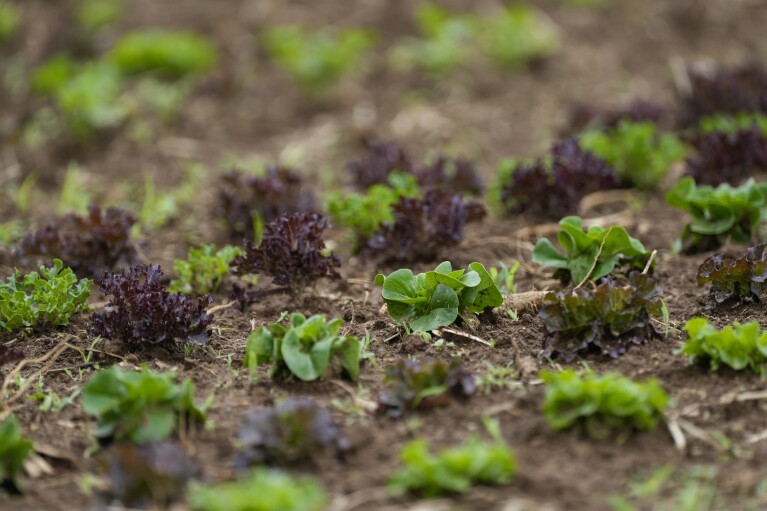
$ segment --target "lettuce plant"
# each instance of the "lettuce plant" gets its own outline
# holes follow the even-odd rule
[[[380,229],[383,224],[395,222],[393,208],[403,196],[413,198],[418,196],[419,189],[414,176],[395,172],[388,175],[388,185],[382,184],[375,184],[370,186],[365,194],[355,193],[343,196],[339,193],[335,193],[330,196],[327,209],[335,224],[352,229],[353,251],[358,252],[362,249],[369,238]]]
[[[255,470],[248,475],[236,481],[219,483],[207,486],[198,485],[191,488],[187,498],[190,508],[195,511],[323,511],[328,503],[328,496],[320,484],[309,478],[294,478],[283,472],[261,468]]]
[[[204,245],[197,249],[190,249],[186,260],[174,260],[174,268],[179,277],[171,281],[168,290],[173,293],[180,293],[199,296],[218,291],[224,279],[229,273],[231,261],[237,256],[241,254],[241,249],[237,247],[227,246],[219,250],[213,245]]]
[[[711,296],[716,303],[722,303],[726,301],[733,301],[737,303],[745,299],[751,298],[755,301],[760,301],[766,287],[765,282],[767,278],[767,245],[759,244],[748,249],[744,255],[737,257],[724,254],[716,254],[706,259],[699,267],[697,277],[699,286],[711,283]]]
[[[763,113],[742,111],[734,114],[717,114],[707,117],[701,119],[696,127],[696,131],[701,134],[720,133],[731,135],[743,131],[750,131],[755,128],[763,134],[767,135],[767,112]]]
[[[106,509],[116,503],[130,509],[150,509],[154,506],[165,507],[182,500],[188,484],[199,472],[194,463],[179,444],[171,441],[165,441],[136,445],[124,442],[113,447],[107,460],[108,485],[97,494],[97,504],[94,509]]]
[[[767,70],[760,64],[755,62],[738,67],[717,69],[713,71],[693,68],[687,71],[691,87],[680,96],[680,105],[679,124],[685,127],[695,126],[704,119],[719,114],[735,115],[758,112],[767,113]]]
[[[180,425],[188,425],[194,422],[205,422],[206,410],[210,405],[210,400],[203,405],[198,405],[194,399],[194,385],[190,379],[186,379],[179,384],[174,383],[175,372],[158,373],[145,367],[138,371],[126,371],[116,366],[95,373],[84,387],[82,404],[85,412],[96,416],[99,421],[94,435],[103,442],[127,440],[139,444],[167,439]]]
[[[582,147],[602,158],[615,169],[619,178],[624,182],[640,189],[649,190],[657,189],[673,164],[682,161],[686,153],[686,146],[674,135],[660,133],[656,125],[650,122],[641,122],[621,121],[616,128],[605,130],[589,130],[580,136],[579,142]]]
[[[116,22],[124,12],[125,4],[125,0],[80,0],[76,1],[75,18],[78,24],[84,29],[89,32],[95,32]]]
[[[60,259],[77,274],[83,276],[98,276],[117,265],[130,265],[137,261],[138,257],[135,245],[131,237],[131,230],[137,219],[132,213],[119,208],[111,208],[103,210],[95,206],[90,206],[87,215],[68,214],[61,218],[48,223],[36,231],[30,232],[19,242],[17,253],[19,257],[39,256]]]
[[[248,414],[239,430],[237,442],[240,451],[235,464],[239,468],[264,463],[289,463],[311,459],[326,451],[340,456],[350,448],[350,443],[342,434],[339,427],[328,410],[323,408],[310,398],[294,397],[285,400],[271,408],[254,411]]]
[[[496,192],[499,201],[508,213],[527,213],[546,218],[557,218],[577,212],[580,201],[585,196],[599,190],[615,188],[619,185],[615,170],[602,159],[580,147],[575,139],[568,139],[553,146],[549,155],[531,162],[523,162],[511,159],[502,163],[497,179]]]
[[[401,197],[398,203],[393,206],[394,221],[382,225],[366,243],[364,251],[388,262],[401,261],[432,261],[443,251],[462,242],[466,223],[481,221],[486,215],[486,210],[480,202],[466,201],[459,195],[450,195],[438,190],[427,190],[421,198]]]
[[[39,326],[59,327],[68,324],[72,315],[88,310],[87,301],[90,295],[91,280],[86,279],[78,280],[70,268],[63,268],[63,263],[57,258],[51,268],[41,267],[39,272],[33,272],[23,275],[17,270],[5,281],[0,281],[0,331],[14,331],[24,328]]]
[[[405,174],[413,174],[414,165],[407,150],[395,141],[365,141],[365,151],[363,155],[347,163],[346,167],[356,187],[363,191],[368,190],[372,185],[390,183],[390,174],[394,173]]]
[[[634,430],[653,430],[663,418],[669,399],[659,382],[655,379],[650,379],[644,382],[636,382],[616,372],[599,375],[589,372],[583,374],[570,369],[558,372],[546,371],[540,374],[546,385],[543,408],[543,414],[550,426],[556,430],[578,428],[593,438],[602,439],[613,433],[627,434]]]
[[[190,32],[172,32],[151,29],[131,32],[116,43],[108,57],[122,74],[129,75],[152,72],[172,78],[180,78],[185,76],[205,73],[215,66],[217,59],[217,52],[213,44],[201,35]]]
[[[767,216],[767,183],[756,183],[752,178],[736,188],[725,183],[715,188],[708,186],[697,186],[692,177],[686,177],[677,182],[666,196],[666,202],[673,207],[686,211],[692,216],[692,221],[685,226],[680,239],[683,250],[688,253],[704,251],[718,248],[729,239],[737,243],[746,243],[752,240],[758,226]]]
[[[736,185],[740,183],[750,176],[754,170],[767,170],[767,131],[761,131],[756,125],[751,127],[731,132],[715,131],[703,134],[698,134],[688,137],[689,144],[695,149],[695,156],[687,159],[687,173],[695,179],[696,183],[716,186],[725,183]]]
[[[570,362],[578,356],[593,351],[615,358],[625,353],[631,345],[639,345],[654,337],[660,336],[652,323],[652,318],[662,316],[663,304],[661,297],[661,290],[657,289],[655,281],[646,275],[634,272],[626,279],[606,279],[592,290],[582,287],[571,291],[551,292],[546,295],[538,315],[544,322],[547,336],[543,356],[550,358],[562,357],[565,362]]]
[[[723,365],[737,371],[749,369],[763,377],[767,376],[767,332],[761,330],[759,323],[755,321],[744,324],[736,322],[719,330],[708,322],[705,318],[693,318],[687,322],[684,328],[689,337],[679,352],[688,357],[690,363],[697,363],[709,366],[712,371],[716,371]]]
[[[94,314],[91,318],[90,333],[108,338],[119,338],[128,343],[135,344],[145,343],[170,345],[177,339],[196,344],[207,344],[209,334],[208,329],[214,318],[207,313],[206,308],[213,302],[209,294],[199,298],[192,298],[181,294],[168,292],[163,281],[163,273],[159,266],[136,265],[125,271],[118,273],[107,272],[102,278],[97,280],[103,294],[111,297],[104,311]]]
[[[449,362],[437,360],[431,360],[420,363],[409,359],[402,359],[387,369],[384,379],[385,389],[379,399],[379,409],[391,417],[400,417],[408,411],[418,409],[422,410],[447,405],[451,400],[467,398],[475,393],[477,384],[476,379],[457,358]]]
[[[33,443],[22,435],[17,421],[13,416],[9,416],[0,423],[0,484],[10,484],[12,488],[20,491],[21,487],[19,479],[24,461],[33,450]]]
[[[240,239],[244,236],[250,240],[257,236],[258,224],[271,222],[283,215],[291,215],[298,212],[311,212],[315,206],[315,199],[313,194],[297,171],[286,167],[270,165],[266,167],[264,175],[253,175],[234,170],[222,176],[218,194],[219,198],[215,211],[216,215],[224,220],[232,235]]]
[[[1,44],[13,37],[17,31],[22,18],[22,8],[11,2],[4,0],[0,0],[0,44]]]
[[[534,9],[526,5],[518,4],[503,9],[491,16],[477,20],[479,27],[476,32],[477,42],[482,53],[486,55],[502,69],[512,71],[522,68],[531,62],[547,57],[556,51],[559,46],[558,36],[554,28],[550,23],[546,23]]]
[[[287,286],[296,291],[322,277],[337,279],[341,277],[335,269],[342,263],[336,254],[326,254],[322,233],[329,225],[326,218],[316,213],[296,213],[290,216],[279,217],[266,225],[261,242],[257,247],[248,240],[245,244],[244,251],[232,260],[231,265],[233,274],[242,276],[252,274],[269,275],[275,284]]]
[[[379,273],[375,278],[375,284],[382,287],[382,293],[389,315],[396,321],[410,330],[426,332],[453,324],[458,318],[459,313],[480,313],[489,308],[500,306],[503,302],[503,297],[494,280],[482,264],[477,262],[471,263],[466,270],[453,270],[450,261],[445,261],[432,271],[415,275],[408,269],[400,269],[387,276]]]
[[[413,171],[417,178],[418,184],[427,189],[437,189],[449,194],[464,194],[481,195],[484,189],[484,183],[480,173],[473,161],[462,158],[451,158],[444,155],[440,155],[429,163],[417,166]]]
[[[322,92],[362,66],[367,55],[374,45],[376,37],[370,30],[350,29],[311,32],[297,26],[272,26],[264,31],[260,39],[265,48],[277,65],[305,89],[315,92]]]
[[[363,345],[362,341],[352,336],[339,335],[342,319],[327,321],[324,315],[315,315],[308,318],[299,313],[292,313],[289,318],[289,325],[285,326],[279,321],[255,330],[248,338],[243,364],[253,372],[257,366],[271,363],[270,376],[274,379],[288,379],[293,375],[304,381],[313,381],[325,375],[344,373],[355,381],[358,375]]]
[[[613,226],[606,228],[592,226],[584,233],[582,218],[575,216],[567,216],[559,222],[560,230],[556,239],[565,252],[559,252],[547,238],[540,239],[533,250],[532,261],[541,265],[556,268],[555,275],[564,283],[572,282],[579,284],[588,278],[595,281],[610,274],[616,267],[627,266],[631,269],[643,269],[650,255],[640,241],[630,236],[623,227]]]
[[[431,498],[452,493],[463,493],[469,491],[472,486],[481,484],[492,485],[503,485],[510,482],[517,469],[516,457],[510,447],[503,441],[497,423],[486,422],[493,438],[492,442],[483,441],[477,436],[472,436],[463,444],[434,453],[430,452],[427,442],[421,438],[410,442],[401,449],[400,456],[403,466],[389,480],[389,487],[397,493],[411,492],[423,497]]]

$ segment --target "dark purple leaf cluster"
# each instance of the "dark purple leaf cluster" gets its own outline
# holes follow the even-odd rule
[[[437,189],[448,193],[481,195],[485,188],[483,180],[476,166],[472,161],[460,158],[451,158],[441,155],[430,164],[418,166],[414,172],[419,184],[427,189]]]
[[[214,319],[205,310],[213,302],[209,294],[199,298],[194,298],[181,294],[171,294],[162,282],[163,273],[159,266],[136,265],[125,271],[118,273],[107,272],[103,277],[97,280],[103,293],[112,297],[102,312],[94,313],[89,331],[94,335],[99,335],[108,338],[119,338],[127,342],[138,343],[168,343],[177,339],[197,344],[206,344],[209,335],[208,328]]]
[[[683,127],[696,126],[701,119],[716,114],[735,114],[741,112],[758,112],[767,113],[767,70],[761,64],[751,63],[738,68],[720,69],[713,72],[709,70],[693,69],[688,72],[690,86],[689,91],[682,94],[680,100],[679,124]]]
[[[695,178],[696,183],[715,186],[725,183],[737,185],[751,176],[754,169],[767,170],[767,138],[756,125],[750,129],[740,130],[732,133],[718,132],[691,135],[687,140],[695,149],[695,155],[687,159],[687,173]]]
[[[414,173],[414,166],[406,150],[396,142],[366,141],[365,145],[366,153],[358,159],[352,161],[347,164],[347,170],[351,175],[355,186],[364,191],[373,185],[387,183],[389,175],[393,172]]]
[[[165,507],[182,499],[188,482],[198,475],[198,470],[190,458],[178,444],[171,442],[161,442],[141,445],[125,444],[114,446],[106,465],[109,483],[107,488],[98,495],[95,509],[102,510],[113,509],[114,503],[119,503],[121,507],[133,509],[147,509],[154,506]]]
[[[548,219],[558,219],[567,215],[577,213],[580,201],[585,196],[599,190],[615,188],[619,185],[619,180],[614,169],[603,160],[592,153],[581,148],[576,139],[571,138],[554,145],[549,158],[537,160],[530,164],[522,164],[513,170],[506,183],[502,185],[500,198],[509,213],[528,213]]]
[[[279,166],[270,166],[263,177],[247,174],[234,170],[221,177],[221,186],[219,190],[219,202],[214,214],[224,219],[233,235],[252,238],[254,231],[254,215],[259,215],[264,222],[269,222],[283,215],[312,211],[315,207],[315,199],[313,193],[305,186],[304,181],[298,173],[293,170]]]
[[[486,210],[480,202],[466,201],[459,195],[450,195],[437,190],[428,190],[422,198],[401,198],[393,207],[394,223],[386,224],[367,241],[363,250],[380,257],[387,262],[404,261],[412,262],[419,261],[432,261],[444,250],[458,245],[463,240],[465,224],[480,221],[486,216]]]
[[[241,450],[236,460],[236,466],[241,469],[260,464],[283,464],[314,459],[321,455],[330,453],[336,456],[341,456],[350,449],[350,444],[328,410],[322,407],[310,398],[302,397],[291,397],[271,408],[254,411],[248,414],[238,433],[238,444]]]
[[[299,212],[289,216],[281,216],[266,225],[261,243],[256,247],[249,240],[245,244],[245,252],[232,261],[231,266],[235,275],[261,274],[270,276],[275,284],[287,286],[304,286],[322,277],[337,278],[341,277],[335,269],[342,263],[337,255],[324,255],[325,243],[321,234],[329,225],[326,218],[316,213]]]
[[[705,260],[699,268],[697,277],[699,286],[711,283],[711,298],[718,304],[731,301],[737,304],[749,298],[759,303],[767,287],[767,244],[759,244],[748,248],[743,256],[739,257],[718,253]]]
[[[422,363],[409,359],[400,359],[398,363],[388,368],[384,380],[386,388],[379,398],[379,410],[391,417],[400,417],[408,411],[418,409],[427,409],[446,405],[455,399],[467,398],[476,392],[476,379],[457,359],[449,362],[437,360],[429,360]]]
[[[25,359],[23,352],[17,349],[0,344],[0,367],[15,362]]]
[[[61,259],[65,266],[70,267],[80,277],[98,276],[105,271],[113,269],[117,264],[128,266],[136,262],[138,257],[134,244],[130,238],[131,229],[137,220],[133,214],[119,208],[110,208],[104,211],[95,206],[90,206],[88,214],[84,216],[69,214],[44,226],[36,232],[30,232],[20,241],[17,252],[18,257],[41,256],[49,260],[56,258]]]
[[[589,127],[608,129],[616,128],[622,121],[659,123],[666,113],[666,109],[658,103],[649,100],[637,99],[624,106],[611,109],[605,109],[586,104],[578,104],[572,109],[566,133],[575,134]]]
[[[657,288],[654,279],[634,271],[627,279],[606,277],[602,284],[591,290],[585,287],[547,294],[538,314],[544,321],[547,336],[542,356],[546,358],[562,358],[564,362],[572,362],[577,356],[595,352],[615,358],[625,353],[631,345],[639,345],[659,335],[652,323],[652,317],[662,317],[662,291]]]

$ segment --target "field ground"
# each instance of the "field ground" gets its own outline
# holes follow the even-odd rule
[[[297,467],[296,472],[317,476],[333,496],[332,510],[412,509],[521,510],[611,509],[609,497],[629,492],[630,482],[670,464],[675,470],[671,484],[642,509],[648,509],[690,484],[696,471],[711,469],[703,482],[716,490],[718,509],[755,509],[767,502],[758,492],[767,480],[767,400],[741,398],[764,389],[764,381],[755,376],[693,368],[676,352],[685,334],[679,330],[688,318],[703,315],[719,327],[734,321],[767,321],[762,303],[719,312],[706,309],[707,290],[696,287],[696,269],[708,254],[680,257],[669,250],[687,219],[664,204],[661,197],[632,194],[631,200],[609,204],[585,216],[621,213],[621,222],[650,249],[659,249],[655,273],[670,312],[669,337],[633,349],[619,360],[589,359],[586,363],[597,371],[618,370],[633,378],[657,377],[674,401],[667,423],[681,430],[686,444],[674,439],[667,426],[617,442],[596,442],[575,433],[553,433],[540,413],[543,391],[537,372],[545,364],[537,358],[544,338],[542,322],[532,310],[520,310],[514,320],[502,308],[487,316],[473,335],[494,343],[493,348],[456,334],[440,347],[414,336],[399,338],[372,278],[397,268],[348,254],[342,230],[330,234],[343,259],[340,282],[323,282],[297,299],[273,293],[243,312],[233,306],[214,313],[217,327],[208,347],[186,353],[155,349],[131,354],[117,341],[100,341],[88,364],[78,352],[68,349],[45,374],[45,386],[63,397],[89,378],[93,364],[132,367],[142,363],[193,378],[200,396],[216,393],[210,416],[214,428],[190,434],[182,443],[211,481],[232,477],[233,439],[245,412],[293,395],[307,395],[330,407],[354,445],[347,459]],[[167,269],[194,244],[231,242],[210,214],[216,199],[216,181],[227,161],[288,161],[304,171],[318,189],[331,189],[364,136],[398,139],[420,157],[443,150],[478,160],[489,183],[501,157],[540,155],[558,135],[574,103],[617,105],[637,96],[673,105],[676,72],[682,64],[705,59],[725,63],[767,59],[767,4],[746,0],[618,1],[604,10],[580,9],[551,1],[536,2],[558,28],[563,45],[556,54],[527,71],[508,74],[493,69],[469,69],[438,80],[387,71],[382,54],[371,61],[364,79],[346,81],[324,100],[311,101],[258,51],[252,33],[263,25],[288,22],[372,27],[379,31],[383,45],[413,31],[407,0],[336,1],[264,1],[134,0],[114,31],[144,26],[185,27],[210,36],[221,49],[222,62],[194,93],[175,126],[144,145],[119,132],[85,148],[53,145],[29,152],[9,138],[0,145],[0,181],[11,182],[35,168],[39,175],[40,194],[24,221],[39,223],[52,217],[48,198],[55,197],[68,161],[76,160],[85,171],[86,185],[105,204],[122,199],[116,180],[141,183],[146,172],[155,176],[162,190],[180,181],[189,162],[205,166],[205,185],[182,219],[143,240],[142,257]],[[314,382],[272,383],[263,369],[252,383],[239,362],[251,327],[271,323],[285,310],[344,318],[344,331],[360,336],[370,331],[375,362],[364,365],[358,384],[334,379]],[[437,448],[455,444],[481,428],[482,415],[499,418],[503,435],[518,456],[519,472],[509,486],[476,488],[460,497],[431,501],[392,496],[385,491],[386,477],[398,468],[397,448],[416,436],[426,436]],[[55,414],[40,412],[36,402],[23,400],[13,413],[53,467],[53,474],[26,480],[26,494],[0,501],[0,509],[51,510],[87,509],[92,501],[77,485],[85,474],[99,472],[102,454],[86,457],[93,421],[76,405]],[[383,368],[402,357],[461,358],[480,377],[490,364],[515,367],[516,377],[506,387],[478,394],[464,402],[394,420],[369,412],[382,388]],[[557,285],[547,272],[529,261],[536,234],[556,231],[529,218],[493,218],[469,227],[462,245],[440,255],[456,264],[521,261],[518,291],[550,289]],[[65,14],[71,2],[28,1],[23,37],[11,51],[35,63],[69,40]],[[58,332],[5,335],[31,357],[44,355],[62,341],[88,349],[87,316]],[[0,126],[29,114],[31,104],[0,97]],[[8,251],[0,256],[3,276],[16,264]],[[9,204],[0,207],[4,220],[18,215]],[[446,7],[467,7],[474,2],[446,1]],[[224,292],[215,296],[217,305],[230,301]],[[434,264],[412,267],[422,272]]]

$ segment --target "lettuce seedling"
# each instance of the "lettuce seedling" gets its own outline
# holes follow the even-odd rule
[[[8,484],[17,491],[21,491],[21,485],[19,479],[24,462],[27,457],[33,450],[33,443],[22,435],[19,424],[13,416],[9,416],[0,423],[0,484]]]
[[[754,62],[740,67],[719,69],[712,71],[704,69],[690,69],[687,74],[690,86],[680,96],[680,105],[679,124],[684,127],[696,126],[702,119],[719,114],[737,115],[743,112],[756,112],[767,113],[767,72],[762,64]]]
[[[344,196],[339,193],[332,194],[329,199],[327,209],[334,222],[338,225],[352,229],[353,252],[357,253],[363,248],[368,239],[386,223],[394,222],[393,206],[403,197],[418,197],[419,189],[414,176],[395,172],[388,175],[388,185],[376,184],[370,186],[365,194],[354,193]]]
[[[615,358],[625,353],[631,345],[641,345],[649,339],[661,336],[652,323],[652,317],[662,317],[663,303],[661,297],[662,291],[656,288],[656,282],[646,275],[634,272],[626,279],[607,278],[592,290],[583,287],[570,291],[546,294],[538,315],[544,322],[547,336],[542,356],[548,358],[562,357],[565,362],[571,362],[578,356],[593,351]]]
[[[468,61],[472,54],[471,44],[475,37],[476,26],[475,19],[469,15],[458,15],[450,13],[438,6],[430,3],[424,3],[415,8],[415,21],[422,38],[413,38],[407,39],[395,46],[390,55],[390,59],[397,68],[408,69],[416,68],[424,70],[435,75],[443,74],[463,65]]]
[[[752,175],[754,170],[767,170],[767,131],[763,132],[755,125],[748,128],[732,132],[717,131],[704,134],[698,134],[688,137],[688,141],[695,150],[695,156],[687,159],[687,173],[695,179],[696,183],[716,186],[725,183],[736,185]]]
[[[237,481],[220,483],[208,486],[194,486],[188,494],[188,503],[193,511],[320,511],[325,509],[328,503],[328,496],[320,484],[309,478],[294,478],[284,472],[260,468]]]
[[[702,118],[696,127],[696,131],[701,134],[719,133],[730,134],[734,134],[741,131],[749,131],[754,128],[758,129],[761,133],[767,135],[767,114],[758,112],[744,112],[746,111],[733,114],[718,114]]]
[[[103,294],[112,297],[103,311],[95,314],[91,317],[90,334],[109,338],[119,338],[134,346],[144,343],[172,345],[176,339],[195,344],[206,344],[209,337],[208,328],[214,319],[205,310],[213,301],[209,295],[193,298],[180,294],[170,294],[163,282],[163,272],[158,265],[138,265],[119,273],[106,272],[103,277],[97,280]]]
[[[408,411],[418,409],[422,410],[447,405],[451,400],[467,398],[475,393],[477,384],[476,379],[463,365],[459,360],[455,359],[450,362],[429,360],[422,363],[408,359],[402,359],[387,369],[384,381],[386,388],[379,398],[379,410],[391,417],[400,417]]]
[[[576,104],[571,111],[566,133],[576,133],[588,129],[613,130],[623,121],[629,121],[634,123],[649,122],[658,125],[666,114],[666,109],[659,104],[649,100],[637,99],[623,106],[608,109],[600,108],[590,104]]]
[[[198,34],[190,32],[169,32],[158,30],[141,30],[130,33],[117,42],[109,55],[109,59],[124,75],[134,75],[149,72],[153,72],[174,79],[186,76],[203,74],[214,67],[218,58],[216,49],[210,41]]]
[[[554,275],[565,284],[572,282],[579,285],[587,279],[596,281],[610,274],[616,267],[627,266],[631,269],[643,269],[650,256],[640,241],[630,236],[622,226],[612,226],[608,228],[593,226],[584,232],[582,218],[575,216],[568,216],[559,221],[560,229],[556,239],[565,252],[559,252],[547,238],[539,239],[533,251],[532,262],[557,269]]]
[[[139,260],[135,245],[131,238],[131,230],[137,219],[133,214],[119,208],[110,208],[104,211],[95,206],[90,206],[87,215],[68,214],[58,220],[50,222],[34,232],[30,232],[19,242],[16,254],[19,257],[37,256],[60,259],[79,276],[99,276],[105,271],[110,270],[117,265],[129,265]]]
[[[476,31],[477,44],[481,51],[496,63],[499,67],[508,71],[512,71],[522,68],[531,62],[537,61],[554,53],[560,47],[555,27],[549,23],[532,8],[526,5],[517,4],[503,9],[489,17],[477,19],[478,27]]]
[[[375,33],[369,30],[349,29],[330,31],[326,30],[311,32],[297,26],[272,26],[264,31],[260,40],[271,57],[279,67],[304,88],[312,92],[323,92],[346,76],[361,68],[376,39]]]
[[[265,226],[261,242],[256,248],[251,241],[246,240],[243,253],[235,257],[231,263],[232,271],[235,275],[263,274],[271,277],[274,284],[288,286],[295,292],[323,277],[336,279],[341,278],[336,269],[342,262],[336,254],[326,254],[322,232],[330,226],[326,218],[316,213],[299,213],[288,216],[280,216]]]
[[[493,267],[488,268],[488,271],[499,290],[503,295],[515,293],[517,288],[515,281],[515,275],[522,265],[518,262],[515,262],[510,268],[503,262],[499,261],[499,268]]]
[[[173,293],[180,293],[190,295],[199,296],[215,292],[219,289],[224,279],[229,273],[231,261],[243,251],[237,247],[227,246],[217,251],[215,246],[208,244],[196,249],[190,249],[186,260],[174,260],[174,268],[179,277],[171,281],[168,290]]]
[[[738,322],[725,326],[722,330],[718,330],[703,317],[690,319],[683,328],[690,336],[678,353],[686,355],[691,363],[708,365],[713,372],[725,365],[737,371],[749,369],[763,377],[767,376],[767,331],[762,331],[758,322],[754,321],[744,324]]]
[[[394,222],[383,225],[367,242],[364,251],[380,258],[387,262],[404,261],[432,261],[444,250],[457,245],[462,241],[466,223],[481,221],[486,215],[486,210],[480,202],[466,201],[459,195],[449,195],[437,190],[427,190],[422,198],[402,197],[393,207]]]
[[[502,438],[497,423],[485,421],[493,438],[492,442],[483,441],[477,436],[472,436],[463,444],[431,454],[426,440],[420,439],[412,440],[400,450],[400,458],[404,466],[389,479],[389,487],[396,493],[412,492],[421,497],[432,498],[451,493],[465,493],[475,485],[503,485],[509,483],[517,470],[516,456]]]
[[[405,149],[396,142],[392,141],[385,142],[381,141],[365,141],[365,154],[347,163],[346,167],[356,187],[363,191],[368,190],[372,185],[390,183],[390,174],[394,173],[405,174],[414,174],[414,166],[409,155]]]
[[[746,243],[752,240],[758,226],[767,216],[767,183],[757,183],[752,179],[737,187],[733,187],[725,183],[715,188],[708,186],[697,186],[693,177],[687,177],[678,181],[666,196],[666,202],[673,207],[686,211],[693,217],[691,222],[686,225],[682,233],[680,241],[683,250],[688,253],[700,252],[715,249],[721,246],[729,239],[737,243]]]
[[[243,236],[252,240],[256,235],[256,225],[271,222],[284,215],[291,215],[295,213],[312,211],[315,206],[314,195],[304,182],[303,178],[295,171],[286,167],[276,166],[267,166],[264,176],[248,175],[235,170],[222,176],[218,204],[214,213],[224,220],[232,234],[240,240]]]
[[[618,179],[614,169],[602,159],[580,147],[575,139],[568,139],[553,146],[548,156],[531,162],[523,162],[512,159],[502,163],[497,177],[496,192],[499,201],[508,213],[528,213],[545,218],[557,218],[577,212],[581,198],[599,190],[617,188]]]
[[[503,297],[494,280],[482,264],[477,262],[471,263],[467,269],[453,271],[451,263],[445,260],[432,271],[415,275],[408,269],[400,269],[387,276],[379,273],[375,278],[375,284],[382,287],[382,293],[389,315],[400,324],[410,330],[426,332],[453,324],[457,320],[459,313],[480,313],[489,308],[500,306],[503,302]]]
[[[323,408],[310,398],[294,397],[285,400],[274,407],[255,411],[248,414],[238,433],[237,442],[240,449],[236,462],[237,468],[243,468],[253,465],[268,463],[286,464],[298,461],[309,460],[326,452],[340,456],[350,449],[350,443],[342,434],[339,427],[328,410]]]
[[[542,411],[549,425],[557,431],[572,428],[578,428],[594,439],[604,439],[613,433],[628,434],[635,430],[646,431],[655,429],[664,416],[664,411],[670,399],[658,381],[654,378],[643,382],[636,382],[616,372],[599,375],[590,372],[582,373],[569,369],[557,372],[547,371],[540,373],[546,387]]]
[[[579,142],[582,147],[602,158],[615,169],[619,178],[625,183],[643,190],[653,190],[658,188],[673,164],[682,161],[686,153],[686,147],[675,135],[660,133],[656,125],[649,122],[641,122],[621,121],[616,128],[608,130],[590,130],[580,135]]]
[[[23,275],[17,270],[5,281],[0,281],[0,331],[11,331],[38,326],[55,327],[67,325],[74,314],[88,310],[87,301],[90,295],[91,281],[87,279],[78,280],[70,268],[64,268],[62,262],[56,258],[51,268],[41,267],[39,272],[33,272]]]
[[[185,379],[179,384],[174,383],[175,372],[155,372],[144,366],[140,371],[125,371],[116,366],[95,373],[84,387],[82,403],[85,412],[96,416],[99,421],[94,435],[103,443],[126,440],[135,443],[142,444],[166,439],[180,426],[185,426],[195,422],[204,422],[207,408],[211,405],[211,397],[204,405],[198,405],[194,399],[194,385],[190,379]]]
[[[743,256],[737,257],[724,254],[716,254],[706,259],[699,267],[697,277],[699,286],[711,283],[711,296],[715,303],[720,304],[727,301],[733,301],[737,304],[743,300],[749,298],[759,302],[767,286],[765,282],[767,278],[767,244],[759,244],[749,248]]]
[[[342,319],[327,321],[324,315],[315,315],[308,318],[299,313],[292,313],[289,319],[289,325],[285,326],[278,321],[269,326],[264,326],[254,331],[248,338],[243,364],[253,372],[257,366],[271,363],[270,376],[274,379],[288,379],[294,375],[304,381],[313,381],[325,375],[344,373],[354,381],[358,376],[363,344],[357,337],[339,335]]]
[[[127,443],[116,445],[110,451],[106,467],[109,482],[108,487],[98,493],[96,509],[105,509],[117,503],[127,508],[136,509],[149,509],[154,506],[163,507],[182,500],[188,483],[200,472],[182,447],[173,442],[154,442],[139,446]]]
[[[4,0],[0,0],[0,44],[1,44],[11,39],[17,31],[22,18],[22,11],[21,7]]]

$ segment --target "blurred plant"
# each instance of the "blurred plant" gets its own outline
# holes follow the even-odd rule
[[[16,32],[20,24],[22,15],[22,8],[13,3],[4,0],[0,0],[0,44],[10,39]]]
[[[0,423],[0,484],[10,484],[13,489],[21,492],[21,487],[19,479],[24,461],[33,450],[33,443],[22,435],[17,421],[13,416],[9,416]]]
[[[515,275],[522,265],[518,262],[515,262],[511,267],[507,266],[503,261],[498,261],[499,267],[488,267],[487,270],[496,286],[502,294],[506,294],[515,293],[517,288],[515,281]]]
[[[342,78],[361,68],[368,53],[373,47],[376,37],[372,31],[357,29],[342,29],[331,31],[324,30],[313,32],[297,26],[274,26],[265,30],[260,39],[265,48],[277,65],[308,91],[320,93],[339,82]]]
[[[211,42],[201,35],[192,32],[149,30],[138,30],[130,33],[117,42],[109,55],[110,60],[124,75],[133,75],[149,72],[156,73],[164,77],[175,79],[190,75],[198,75],[211,70],[216,64],[218,58],[216,49]]]
[[[89,32],[94,32],[99,30],[118,21],[124,10],[125,4],[125,0],[78,0],[75,10],[75,18],[78,24],[84,29]]]
[[[511,71],[521,68],[533,61],[538,60],[555,52],[559,46],[557,34],[552,24],[546,21],[532,8],[526,5],[519,4],[508,7],[490,17],[476,19],[479,26],[476,31],[477,43],[482,52],[492,59],[500,67],[506,70]]]
[[[174,269],[178,274],[178,278],[172,280],[168,288],[169,292],[199,296],[216,292],[220,287],[225,277],[229,274],[231,261],[243,251],[239,247],[227,246],[217,251],[215,245],[204,245],[197,249],[190,249],[186,260],[174,260]]]
[[[85,214],[88,210],[88,206],[92,203],[93,195],[92,186],[86,186],[85,177],[80,166],[77,162],[70,162],[67,167],[65,177],[59,193],[59,199],[56,208],[58,214],[63,214],[71,212],[77,214]]]
[[[201,165],[193,165],[188,167],[183,181],[174,189],[157,192],[153,176],[148,173],[144,179],[144,193],[143,202],[139,211],[138,219],[139,221],[134,230],[134,234],[140,234],[140,230],[151,232],[156,231],[166,226],[181,215],[183,210],[193,203],[198,194],[204,175]]]

